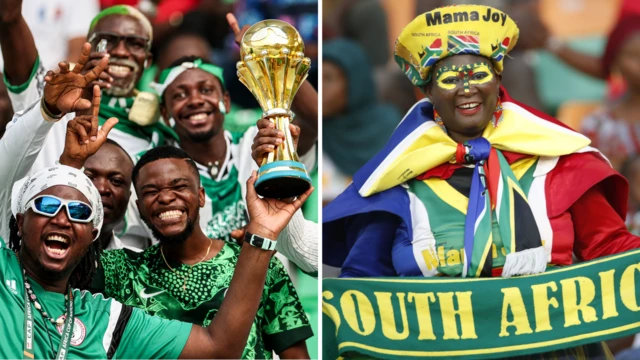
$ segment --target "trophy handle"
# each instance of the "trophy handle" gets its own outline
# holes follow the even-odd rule
[[[263,159],[258,174],[258,178],[255,185],[256,190],[259,195],[270,198],[286,198],[298,196],[308,190],[311,185],[311,180],[305,167],[299,160],[289,128],[291,121],[290,115],[277,114],[266,118],[275,124],[275,128],[283,132],[285,136],[283,143],[278,146]]]
[[[267,118],[270,122],[274,124],[275,129],[284,132],[284,138],[283,143],[276,147],[275,150],[266,155],[263,159],[261,165],[276,161],[299,161],[299,157],[297,154],[295,145],[289,127],[291,123],[291,118],[286,115],[280,116],[272,116]]]

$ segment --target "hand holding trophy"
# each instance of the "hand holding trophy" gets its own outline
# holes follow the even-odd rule
[[[263,159],[255,186],[257,194],[269,198],[287,198],[301,195],[311,187],[311,180],[303,164],[299,161],[289,128],[293,115],[290,109],[292,101],[301,84],[305,81],[310,67],[310,59],[304,56],[304,44],[301,37],[295,28],[288,23],[278,20],[264,20],[253,25],[245,33],[240,45],[241,60],[237,64],[239,80],[248,88],[258,101],[263,111],[263,118],[273,122],[276,128],[286,134],[283,143]]]

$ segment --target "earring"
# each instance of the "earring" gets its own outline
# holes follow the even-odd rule
[[[226,114],[226,107],[223,101],[219,101],[219,104],[218,104],[220,112],[224,114]]]
[[[148,64],[148,59],[145,59],[143,66],[145,68],[147,68]]]
[[[494,110],[492,121],[494,128],[498,126],[502,120],[503,118],[503,110],[500,96],[498,96],[495,109]]]
[[[440,126],[442,130],[446,133],[446,129],[442,120],[442,119],[437,111],[434,106],[433,110],[434,114],[433,113],[434,119],[435,123]]]

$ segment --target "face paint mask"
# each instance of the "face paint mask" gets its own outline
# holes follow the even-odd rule
[[[482,62],[477,63],[458,66],[454,65],[450,67],[444,66],[438,69],[436,76],[436,82],[439,87],[445,90],[455,90],[461,81],[465,92],[465,93],[470,91],[470,85],[481,85],[492,81],[494,76],[488,63]]]

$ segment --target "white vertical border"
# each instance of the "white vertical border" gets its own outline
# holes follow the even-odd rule
[[[322,305],[322,282],[323,278],[322,269],[323,265],[322,246],[322,239],[323,198],[322,194],[323,180],[323,138],[322,107],[323,71],[322,73],[323,65],[323,17],[322,0],[318,0],[318,9],[317,13],[318,17],[318,87],[317,91],[318,93],[318,153],[317,159],[318,167],[318,188],[316,188],[318,201],[318,237],[319,241],[318,252],[318,317],[317,325],[318,331],[318,359],[323,359],[322,322],[323,318]]]

